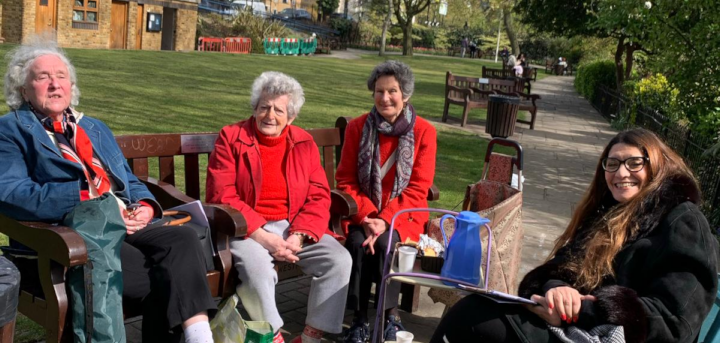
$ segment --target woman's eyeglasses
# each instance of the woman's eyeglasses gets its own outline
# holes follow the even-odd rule
[[[638,172],[642,170],[644,166],[649,160],[647,157],[630,157],[624,160],[620,160],[615,158],[606,158],[602,160],[602,165],[603,169],[607,172],[615,172],[619,169],[621,164],[624,164],[627,170],[631,172]]]

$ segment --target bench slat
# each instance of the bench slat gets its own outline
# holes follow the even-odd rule
[[[200,199],[200,182],[199,163],[199,159],[197,154],[185,155],[185,180],[186,194],[191,197],[195,199]]]
[[[334,163],[333,159],[334,155],[334,146],[324,146],[322,149],[323,165],[329,185],[330,189],[335,189],[334,170]]]
[[[159,180],[175,186],[175,175],[174,160],[173,156],[164,156],[159,158]]]
[[[138,177],[148,177],[149,168],[148,165],[148,159],[146,158],[134,158],[127,163],[129,163],[134,175]]]

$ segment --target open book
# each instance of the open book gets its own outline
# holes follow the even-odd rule
[[[168,211],[183,211],[188,213],[192,216],[190,222],[204,228],[209,227],[209,223],[201,202],[198,200],[178,206],[165,210]]]
[[[491,290],[459,284],[457,287],[460,289],[482,295],[498,303],[503,304],[525,304],[538,305],[538,303],[532,300],[501,292],[497,291]]]

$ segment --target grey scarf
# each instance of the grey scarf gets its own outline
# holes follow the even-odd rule
[[[369,197],[380,212],[382,208],[382,185],[379,144],[379,134],[400,137],[397,149],[396,172],[393,188],[390,198],[391,200],[400,195],[409,183],[413,166],[415,138],[414,129],[416,115],[413,106],[408,103],[394,124],[387,122],[377,111],[374,106],[363,127],[358,156],[358,179],[361,190]]]

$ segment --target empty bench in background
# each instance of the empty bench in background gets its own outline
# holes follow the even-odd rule
[[[463,113],[461,121],[461,126],[465,126],[467,122],[467,117],[470,109],[477,108],[483,108],[487,109],[488,105],[489,95],[496,94],[515,96],[520,98],[519,110],[531,112],[531,121],[517,119],[518,122],[530,125],[530,129],[534,129],[536,119],[537,109],[536,100],[540,99],[540,95],[534,95],[523,93],[524,86],[522,80],[513,79],[509,80],[500,79],[457,76],[448,71],[446,74],[445,93],[445,102],[442,122],[447,122],[449,115],[449,108],[450,104],[463,106]]]

